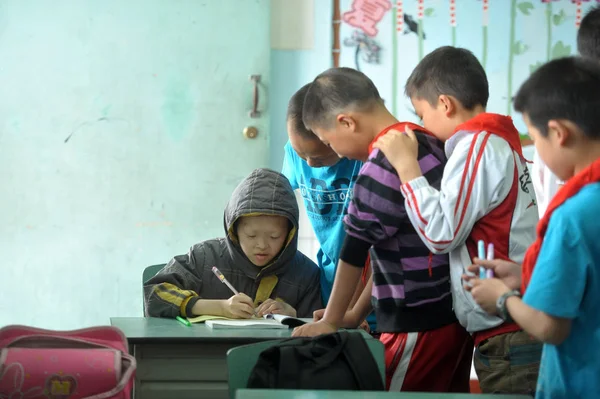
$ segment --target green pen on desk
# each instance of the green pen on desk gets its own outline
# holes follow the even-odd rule
[[[176,316],[176,320],[185,325],[186,326],[191,327],[191,324],[188,320],[181,317],[180,316]]]

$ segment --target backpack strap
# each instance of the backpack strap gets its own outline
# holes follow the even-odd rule
[[[354,374],[360,390],[375,391],[380,391],[384,390],[382,379],[378,366],[365,340],[360,333],[349,333],[346,331],[340,331],[339,334],[347,334],[348,338],[345,346],[343,352]]]

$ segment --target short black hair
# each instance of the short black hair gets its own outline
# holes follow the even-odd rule
[[[449,46],[444,46],[438,48],[425,56],[419,63],[408,78],[405,88],[405,94],[410,98],[423,99],[433,106],[436,106],[440,95],[447,95],[456,98],[466,110],[471,110],[478,106],[486,107],[489,96],[489,87],[487,77],[484,69],[472,52],[466,49]]]
[[[592,8],[583,18],[580,24],[577,36],[577,45],[578,51],[581,56],[593,58],[600,63],[600,6]]]
[[[311,84],[309,83],[300,88],[290,99],[288,104],[286,120],[291,123],[293,132],[294,133],[305,139],[319,139],[313,132],[306,128],[303,122],[303,107],[306,95]]]
[[[589,58],[575,57],[567,57],[550,61],[539,68],[526,80],[520,88],[514,100],[514,106],[515,110],[526,115],[529,119],[531,124],[537,128],[545,138],[548,134],[548,121],[553,120],[568,120],[576,124],[586,136],[592,139],[600,139],[600,119],[598,115],[600,108],[600,63]]]
[[[348,110],[354,110],[369,111],[374,105],[383,103],[379,93],[373,82],[363,73],[354,69],[345,67],[329,69],[318,75],[312,83],[306,95],[303,108],[303,122],[308,130],[318,127],[328,128],[334,125],[335,115]]]

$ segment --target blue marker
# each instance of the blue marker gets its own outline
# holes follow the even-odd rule
[[[478,258],[481,259],[485,259],[485,244],[483,240],[479,240],[478,243]],[[485,279],[486,277],[486,269],[480,265],[479,270],[479,278],[481,279]]]
[[[488,245],[487,258],[488,261],[494,260],[494,247],[493,243],[489,243]],[[486,277],[488,278],[492,278],[494,277],[494,273],[492,269],[487,269],[486,272]]]

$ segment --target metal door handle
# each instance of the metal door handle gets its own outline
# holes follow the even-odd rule
[[[258,130],[256,127],[252,126],[248,126],[243,129],[243,133],[244,137],[248,139],[252,139],[256,138],[258,134]]]
[[[250,118],[259,118],[262,112],[258,111],[259,101],[259,83],[261,79],[261,75],[252,75],[251,74],[250,79],[254,84],[253,97],[253,107],[249,114]]]

